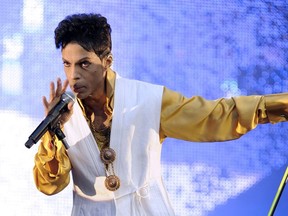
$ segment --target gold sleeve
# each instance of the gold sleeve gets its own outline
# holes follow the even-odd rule
[[[52,137],[49,132],[46,132],[42,138],[39,146],[38,151],[35,156],[35,165],[33,169],[34,179],[37,189],[42,192],[48,195],[56,194],[65,188],[69,184],[70,180],[70,176],[71,164],[65,148],[61,141],[59,141],[56,137]]]
[[[203,142],[222,141],[236,139],[240,137],[244,134],[253,129],[259,124],[268,123],[275,123],[283,121],[286,121],[285,115],[288,104],[288,94],[284,94],[260,96],[243,96],[228,98],[222,98],[215,100],[207,100],[201,97],[197,96],[191,98],[187,98],[180,94],[164,87],[162,102],[161,114],[160,137],[162,141],[166,137],[186,140],[190,141]]]
[[[272,123],[276,123],[280,122],[287,121],[288,117],[288,94],[284,93],[280,94],[278,94],[266,95],[264,99],[265,99],[266,109],[267,114],[270,122]]]

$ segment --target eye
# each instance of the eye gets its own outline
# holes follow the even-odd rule
[[[71,64],[66,61],[63,61],[64,68],[65,67],[69,67],[70,65]]]
[[[92,64],[88,61],[84,61],[80,63],[80,64],[82,68],[86,68],[90,66],[88,65]]]

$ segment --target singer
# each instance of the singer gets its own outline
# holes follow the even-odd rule
[[[54,134],[49,130],[42,136],[38,151],[35,156],[34,176],[36,187],[42,192],[48,195],[56,194],[65,188],[69,183],[70,170],[72,174],[74,187],[73,194],[73,207],[71,215],[76,216],[82,215],[119,216],[161,215],[170,216],[175,214],[162,181],[160,163],[162,143],[168,137],[191,141],[204,142],[223,141],[237,139],[260,124],[286,121],[288,102],[288,94],[242,96],[215,100],[207,100],[201,97],[186,98],[179,93],[162,86],[124,78],[110,68],[113,62],[111,35],[111,29],[105,17],[98,14],[73,14],[61,21],[55,30],[55,41],[56,47],[61,49],[64,69],[67,79],[63,82],[57,78],[57,83],[51,82],[49,98],[43,97],[44,108],[47,115],[55,106],[69,85],[76,98],[74,104],[69,102],[67,111],[60,116],[61,127],[70,146],[67,150]]]

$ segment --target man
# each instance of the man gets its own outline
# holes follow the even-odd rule
[[[49,131],[43,137],[35,158],[34,177],[37,188],[44,193],[49,195],[57,193],[64,189],[69,183],[69,174],[72,170],[74,190],[72,215],[134,215],[175,215],[162,181],[160,163],[162,143],[166,137],[170,137],[184,140],[209,142],[236,139],[256,127],[260,123],[273,123],[286,121],[288,98],[286,94],[259,96],[245,96],[226,99],[222,98],[211,101],[198,97],[186,98],[181,95],[162,86],[122,78],[110,68],[113,62],[111,36],[111,29],[105,17],[95,14],[76,14],[66,17],[55,30],[55,39],[56,47],[61,49],[64,68],[67,80],[63,82],[58,78],[56,86],[52,81],[50,88],[50,98],[43,97],[43,102],[46,114],[53,108],[69,85],[76,97],[76,102],[68,105],[69,111],[61,116],[60,122],[62,126],[70,148],[66,149],[53,133]]]

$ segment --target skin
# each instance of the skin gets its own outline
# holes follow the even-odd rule
[[[105,81],[107,70],[111,65],[113,60],[112,55],[108,55],[101,60],[94,52],[90,52],[84,49],[78,43],[68,43],[62,50],[62,58],[66,79],[63,83],[60,78],[57,78],[56,84],[53,82],[50,83],[50,89],[49,100],[43,95],[43,103],[46,116],[50,110],[59,102],[61,96],[67,89],[68,85],[69,85],[74,94],[81,100],[86,110],[86,115],[90,118],[96,129],[100,128],[105,123],[108,118],[104,111],[104,107],[106,102]],[[63,114],[60,119],[60,122],[63,126],[69,119],[73,112],[73,102],[68,104],[68,112]],[[48,163],[48,164],[52,173],[57,175],[58,169],[58,163],[55,158]],[[51,143],[50,150],[53,146]]]
[[[92,116],[92,120],[95,124],[97,129],[107,118],[104,112],[104,106],[106,102],[105,81],[107,70],[111,65],[113,60],[111,54],[101,60],[94,52],[89,52],[76,43],[68,43],[62,50],[62,57],[66,79],[63,83],[59,77],[54,85],[54,81],[50,83],[50,90],[49,101],[44,95],[43,99],[43,103],[46,115],[58,102],[62,94],[66,91],[68,84],[73,92],[83,103],[87,109],[87,114]],[[68,121],[72,114],[73,110],[73,101],[68,106],[69,112],[62,115],[60,122],[63,124]]]

